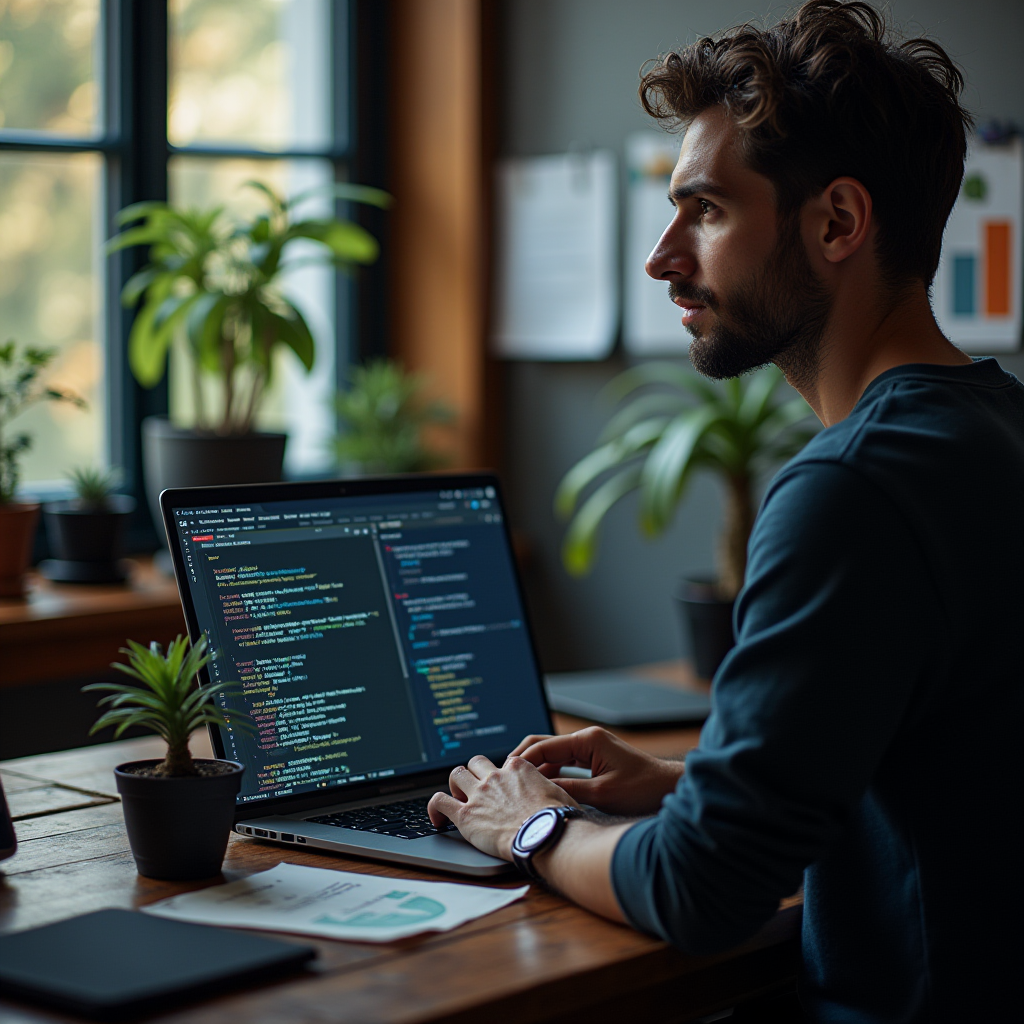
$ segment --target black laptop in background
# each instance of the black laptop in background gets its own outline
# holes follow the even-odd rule
[[[242,682],[242,692],[226,691],[216,699],[225,711],[244,710],[257,722],[258,734],[211,727],[215,753],[247,766],[236,807],[236,832],[265,839],[478,876],[506,871],[507,863],[477,851],[451,826],[433,828],[424,810],[431,794],[446,787],[451,768],[483,753],[499,764],[526,734],[553,732],[511,547],[498,479],[487,473],[167,490],[159,498],[191,639],[207,632],[214,652],[209,679]]]

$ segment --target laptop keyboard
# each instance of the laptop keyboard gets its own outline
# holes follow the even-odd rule
[[[456,831],[456,825],[449,823],[436,828],[430,821],[426,810],[429,796],[385,805],[348,810],[305,819],[310,822],[410,839]]]

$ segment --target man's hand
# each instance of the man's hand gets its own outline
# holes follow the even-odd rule
[[[471,758],[466,767],[457,767],[450,775],[451,795],[436,792],[428,803],[428,814],[435,825],[443,824],[446,819],[454,823],[465,838],[481,851],[511,861],[511,844],[522,823],[534,813],[546,807],[558,805],[576,805],[576,801],[565,790],[546,778],[529,763],[511,754],[500,770],[482,754]]]
[[[553,780],[574,802],[585,803],[611,814],[642,816],[657,813],[663,798],[674,789],[683,771],[683,762],[666,761],[636,749],[604,729],[594,726],[563,736],[527,736],[512,753],[509,760],[520,757],[536,767],[542,775]],[[561,767],[582,767],[591,769],[592,779],[557,778]]]

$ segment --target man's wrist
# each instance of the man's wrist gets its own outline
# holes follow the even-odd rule
[[[558,845],[569,821],[582,816],[583,812],[579,807],[569,804],[557,804],[544,807],[531,814],[521,825],[511,843],[512,860],[521,873],[534,882],[545,882],[534,866],[534,858]]]

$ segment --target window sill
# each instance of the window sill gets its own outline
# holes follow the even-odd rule
[[[149,558],[134,560],[130,582],[121,586],[54,584],[30,573],[28,597],[21,600],[0,600],[0,687],[17,687],[61,679],[74,678],[104,672],[114,660],[122,660],[119,650],[129,638],[148,644],[152,639],[164,644],[186,631],[175,581],[155,570]]]

